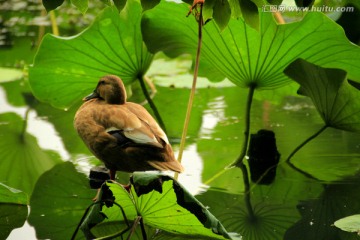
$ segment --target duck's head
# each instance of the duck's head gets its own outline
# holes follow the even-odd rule
[[[99,81],[96,88],[93,93],[87,96],[82,100],[87,101],[94,98],[96,98],[102,99],[106,102],[110,104],[124,104],[126,101],[126,93],[124,85],[121,79],[118,77],[114,75],[110,75],[102,77]]]

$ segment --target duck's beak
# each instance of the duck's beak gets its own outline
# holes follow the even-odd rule
[[[83,98],[83,101],[87,101],[94,98],[98,98],[99,96],[99,95],[95,90],[94,92],[87,96]]]

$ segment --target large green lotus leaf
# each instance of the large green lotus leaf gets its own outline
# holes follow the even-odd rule
[[[83,32],[78,35],[70,37],[56,37],[52,35],[46,35],[43,40],[34,61],[34,66],[29,69],[29,81],[34,94],[41,101],[47,102],[56,107],[63,108],[67,108],[73,104],[76,100],[81,99],[95,88],[98,79],[104,75],[113,74],[120,76],[125,83],[129,83],[146,72],[152,60],[152,54],[149,53],[143,43],[140,28],[141,7],[139,2],[135,0],[130,0],[127,4],[123,11],[119,14],[117,9],[109,7],[100,13],[93,24]]]
[[[0,181],[13,188],[18,189],[30,195],[36,182],[40,175],[51,168],[57,163],[61,162],[59,155],[52,151],[45,151],[40,148],[35,137],[23,131],[24,125],[26,123],[21,117],[14,113],[5,113],[0,115],[0,133],[1,137],[0,146]]]
[[[77,172],[74,166],[71,162],[65,162],[55,166],[50,170],[44,173],[39,179],[36,185],[30,200],[31,211],[29,218],[29,223],[35,227],[37,236],[40,239],[70,239],[86,209],[92,202],[92,197],[94,197],[96,193],[95,191],[90,189],[87,177],[84,174]],[[77,239],[84,238],[80,233]]]
[[[360,130],[360,113],[359,109],[360,103],[360,91],[349,83],[346,78],[346,72],[340,69],[324,68],[308,62],[302,59],[297,59],[286,68],[284,72],[300,84],[302,93],[311,98],[322,118],[327,126],[343,130],[359,132]]]
[[[260,21],[259,32],[244,23],[242,19],[230,19],[228,26],[221,32],[213,21],[208,22],[204,27],[201,60],[207,67],[211,66],[238,86],[245,87],[249,85],[254,85],[258,88],[266,89],[273,88],[289,83],[290,79],[282,72],[286,66],[296,59],[300,57],[323,67],[335,67],[345,69],[351,79],[360,81],[360,48],[350,43],[346,38],[343,29],[322,13],[314,12],[308,13],[301,22],[282,25],[276,23],[271,13],[259,13]],[[187,5],[163,1],[158,5],[145,13],[142,20],[142,30],[144,39],[151,52],[164,51],[169,57],[175,57],[185,53],[195,56],[197,45],[197,26],[193,18],[185,18],[184,13],[187,9]],[[201,74],[211,79],[214,73],[208,74],[201,70]]]
[[[123,187],[116,183],[106,183],[110,189],[115,198],[115,202],[122,206],[127,218],[132,221],[138,216],[142,217],[145,225],[172,233],[184,235],[191,237],[197,237],[197,239],[209,238],[216,239],[239,239],[237,234],[229,234],[218,220],[194,197],[189,193],[176,181],[170,177],[165,175],[150,173],[145,173],[134,173],[132,180],[132,184],[131,193],[128,193]],[[102,207],[104,214],[108,217],[108,221],[123,221],[124,219],[118,207],[115,205],[109,208]]]

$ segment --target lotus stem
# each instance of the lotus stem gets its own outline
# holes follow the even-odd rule
[[[27,130],[28,122],[29,113],[31,109],[32,108],[28,108],[25,113],[24,120],[21,132],[20,133],[20,140],[23,144],[25,141],[25,135]]]
[[[56,20],[56,16],[54,10],[53,10],[49,12],[50,16],[51,24],[52,28],[52,32],[55,36],[59,36],[59,31],[58,26]]]
[[[243,144],[240,155],[239,156],[236,161],[232,163],[229,167],[233,167],[236,166],[241,167],[241,165],[245,156],[246,156],[246,150],[247,152],[249,138],[250,132],[250,121],[251,109],[252,101],[254,93],[256,86],[256,84],[253,84],[249,86],[249,90],[247,100],[245,112],[245,120],[244,139]]]
[[[166,134],[166,128],[164,123],[158,111],[156,106],[152,100],[151,96],[149,94],[145,85],[144,78],[142,75],[139,75],[138,78],[140,85],[145,97],[151,108],[160,126],[164,131]]]
[[[326,129],[327,129],[328,125],[325,125],[316,132],[308,138],[297,147],[293,150],[286,160],[286,162],[289,162],[292,157],[304,146],[319,135]]]

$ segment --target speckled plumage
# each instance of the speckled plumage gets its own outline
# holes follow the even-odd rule
[[[177,172],[182,172],[183,168],[179,162],[175,159],[173,151],[164,132],[145,108],[138,104],[130,102],[126,102],[126,94],[124,86],[121,80],[117,76],[109,75],[100,79],[94,93],[85,98],[84,104],[80,107],[75,116],[74,122],[74,126],[79,135],[90,150],[96,157],[105,163],[105,165],[114,175],[115,171],[123,171],[128,172],[152,170],[171,170]]]

